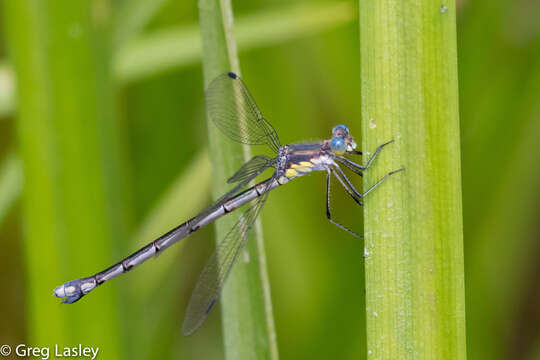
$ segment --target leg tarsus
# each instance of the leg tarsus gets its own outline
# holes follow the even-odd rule
[[[364,168],[364,170],[370,167],[370,166],[383,147],[389,144],[394,142],[394,139],[380,145],[375,151],[368,161]]]
[[[405,171],[405,168],[400,168],[400,169],[392,171],[388,173],[379,180],[372,186],[366,191],[362,194],[361,195],[362,199],[364,197],[373,190],[377,187],[387,178],[392,175],[401,171]]]
[[[343,230],[347,232],[353,236],[360,239],[364,238],[360,235],[359,235],[353,231],[344,226],[330,218],[329,217],[329,221],[333,224],[337,226]]]
[[[349,233],[355,237],[361,239],[362,237],[353,231],[335,221],[331,218],[330,205],[330,170],[328,170],[327,175],[327,181],[326,202],[326,214],[329,221],[343,230]],[[357,200],[353,195],[353,199],[355,199],[355,201],[359,202],[359,200]]]
[[[389,176],[399,172],[401,171],[405,171],[405,168],[404,167],[390,172],[388,174]]]
[[[392,140],[389,141],[379,146],[371,156],[365,166],[360,165],[342,156],[335,156],[336,159],[340,162],[351,166],[355,168],[360,171],[363,171],[369,168],[383,147],[389,144],[394,142],[393,138]]]

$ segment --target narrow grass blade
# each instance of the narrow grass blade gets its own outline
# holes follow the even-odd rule
[[[267,270],[260,223],[256,223],[254,236],[250,236],[247,248],[233,269],[225,286],[221,299],[225,350],[226,359],[277,359],[278,355]],[[240,72],[233,30],[232,11],[230,1],[224,0],[199,0],[199,6],[202,46],[202,55],[205,89],[213,78],[227,71]],[[210,122],[209,124],[210,153],[214,175],[214,198],[221,196],[225,190],[225,180],[236,171],[249,156],[248,149],[224,137]],[[229,215],[216,226],[218,241],[223,238],[240,214],[236,212]]]
[[[5,63],[0,65],[0,120],[5,119],[8,115],[12,114],[16,106],[15,101],[16,100],[14,76],[12,67]]]
[[[20,160],[13,154],[9,154],[3,161],[0,167],[0,227],[3,220],[16,201],[19,197],[21,193],[23,185],[23,178]]]
[[[400,2],[378,0],[360,2],[360,33],[362,90],[363,148],[367,157],[379,145],[394,138],[394,143],[387,146],[364,177],[364,188],[371,186],[387,172],[405,167],[405,171],[390,177],[366,198],[365,217],[367,338],[368,358],[403,359],[411,358],[464,359],[466,355],[460,155],[457,79],[455,14],[455,3],[420,0]]]

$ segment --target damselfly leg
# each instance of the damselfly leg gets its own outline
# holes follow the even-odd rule
[[[360,193],[346,175],[336,162],[332,167],[327,169],[326,190],[326,214],[329,221],[343,230],[358,238],[362,237],[348,228],[332,219],[330,208],[330,191],[331,175],[333,174],[338,180],[343,187],[358,205],[365,205],[361,199],[376,188],[390,176],[400,171],[404,170],[404,168],[389,172],[366,191],[364,193]],[[395,140],[392,140],[379,146],[369,160],[366,166],[359,165],[341,156],[335,156],[336,160],[356,174],[362,176],[362,170],[369,168],[373,161],[380,152],[383,147],[393,142]],[[349,151],[349,154],[362,154],[358,151],[353,152]]]
[[[362,237],[353,231],[343,225],[332,219],[330,208],[330,197],[331,175],[331,170],[329,169],[327,170],[326,183],[326,214],[329,221],[343,230],[358,238],[362,238]],[[357,201],[362,206],[361,202],[354,197],[352,193],[349,192],[355,201]]]
[[[385,146],[389,144],[394,142],[393,138],[392,140],[389,141],[379,146],[371,156],[365,166],[360,165],[342,156],[336,156],[336,160],[348,167],[352,167],[358,169],[356,170],[362,171],[368,169],[371,165],[382,149]]]

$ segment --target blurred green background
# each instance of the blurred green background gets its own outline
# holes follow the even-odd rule
[[[209,204],[212,178],[208,161],[196,1],[145,0],[58,2],[4,0],[2,10],[0,89],[0,279],[0,344],[99,346],[103,359],[131,358],[219,359],[223,357],[219,310],[192,337],[182,338],[180,329],[186,305],[198,275],[214,246],[212,227],[208,227],[143,267],[106,285],[73,306],[62,306],[51,295],[55,285],[99,271]],[[465,248],[468,354],[470,359],[540,359],[540,31],[540,2],[533,0],[460,0],[457,5]],[[360,82],[357,2],[243,1],[234,1],[236,32],[243,78],[284,144],[328,137],[332,126],[344,122],[360,140]],[[280,357],[284,359],[365,358],[362,243],[325,221],[324,175],[311,175],[272,193],[262,215]],[[336,186],[332,203],[336,218],[360,232],[362,211]]]

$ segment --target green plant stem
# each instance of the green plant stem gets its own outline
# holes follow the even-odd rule
[[[3,12],[11,58],[17,76],[19,105],[17,124],[25,183],[23,200],[25,229],[24,252],[26,267],[25,305],[27,310],[28,343],[43,346],[75,346],[80,343],[94,344],[110,359],[120,359],[123,336],[114,288],[110,287],[96,293],[97,299],[72,306],[60,306],[58,299],[51,296],[54,286],[80,275],[91,273],[102,266],[104,261],[112,261],[111,248],[116,239],[126,238],[129,206],[123,194],[127,189],[118,138],[119,132],[114,114],[111,79],[110,50],[107,45],[110,12],[107,1],[84,2],[66,0],[53,2],[41,1],[3,1]]]
[[[226,358],[233,360],[250,359],[277,359],[278,355],[266,263],[260,223],[258,222],[254,228],[255,235],[250,234],[246,248],[230,274],[221,297],[224,340]],[[199,3],[204,81],[205,89],[214,77],[228,71],[239,73],[239,64],[233,30],[232,8],[229,0],[200,0]],[[214,180],[214,198],[221,196],[226,190],[224,180],[236,171],[249,156],[247,147],[232,142],[217,130],[213,124],[209,123],[209,146]],[[240,215],[237,211],[227,216],[216,225],[216,233],[218,241],[222,239]]]
[[[395,138],[395,143],[388,145],[364,177],[364,189],[368,188],[389,171],[405,167],[406,171],[396,173],[366,198],[365,216],[367,342],[369,359],[462,359],[466,358],[461,188],[456,50],[455,5],[450,1],[414,0],[399,2],[384,0],[360,1],[360,9],[363,151],[368,157],[378,145]]]

